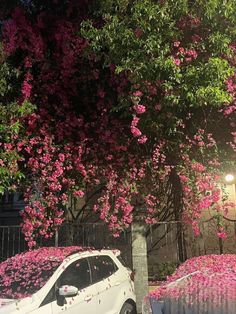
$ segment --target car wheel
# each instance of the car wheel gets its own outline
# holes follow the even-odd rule
[[[136,310],[135,306],[129,303],[124,303],[124,305],[123,305],[119,314],[136,314]]]

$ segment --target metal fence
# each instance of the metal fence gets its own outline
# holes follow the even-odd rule
[[[27,249],[27,245],[22,234],[20,226],[0,226],[0,260],[3,260],[16,254],[24,251]]]
[[[76,245],[89,247],[93,247],[98,249],[105,248],[115,248],[120,250],[123,258],[128,265],[132,268],[132,253],[131,246],[132,248],[131,237],[131,233],[129,229],[121,233],[119,237],[115,238],[112,234],[107,225],[100,223],[71,224],[67,223],[67,224],[62,225],[54,239],[56,246],[61,246]]]
[[[192,230],[183,225],[179,222],[162,222],[149,227],[147,233],[147,240],[148,256],[150,268],[150,272],[156,273],[155,264],[166,263],[172,263],[177,264],[190,257],[214,253],[236,253],[236,222],[231,221],[227,223],[228,236],[226,240],[219,239],[216,235],[216,229],[215,222],[212,220],[207,222],[203,222],[200,229],[201,231],[199,238],[194,236]],[[98,248],[106,247],[120,249],[126,262],[131,265],[132,248],[131,233],[129,229],[123,232],[118,238],[114,238],[107,226],[101,223],[71,224],[63,224],[54,238],[48,239],[40,239],[39,246],[64,246],[73,245],[86,246]],[[0,226],[0,261],[21,252],[27,250],[27,245],[25,242],[19,226]]]
[[[120,249],[123,258],[130,267],[132,266],[131,249],[131,236],[130,229],[121,233],[120,237],[114,238],[106,225],[99,223],[73,224],[66,223],[68,224],[63,224],[54,237],[48,239],[42,238],[38,238],[38,246],[68,246],[73,245],[87,247],[93,247],[98,249],[105,248],[113,248]],[[0,226],[0,259],[1,261],[18,253],[25,252],[28,248],[27,244],[25,241],[20,226]]]
[[[192,228],[179,222],[167,222],[159,223],[150,227],[147,239],[148,254],[149,274],[150,279],[157,280],[161,280],[168,275],[182,262],[191,257],[210,254],[236,254],[236,221],[227,221],[225,226],[227,233],[227,239],[221,239],[216,235],[217,225],[217,221],[213,219],[200,223],[200,235],[196,237],[193,233]]]

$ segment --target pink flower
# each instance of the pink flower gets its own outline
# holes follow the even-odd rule
[[[148,224],[153,224],[157,223],[157,219],[155,218],[147,217],[146,219],[145,217],[145,222]]]
[[[185,183],[189,181],[187,180],[189,180],[187,176],[183,175],[179,175],[179,177],[181,181],[181,182]]]
[[[25,80],[23,83],[22,88],[22,93],[25,99],[29,99],[30,98],[32,86],[30,85],[28,81]]]
[[[60,152],[59,156],[58,156],[60,161],[63,162],[65,161],[65,155],[61,153]]]
[[[137,127],[131,126],[131,133],[132,133],[134,137],[138,137],[142,135],[141,131],[137,128]]]
[[[174,59],[174,64],[178,66],[181,64],[181,60],[177,58]]]
[[[133,95],[133,96],[138,97],[140,97],[144,94],[139,90],[138,90],[134,92]]]
[[[206,146],[204,145],[206,144],[202,141],[200,141],[200,143],[199,141],[197,145],[200,147]]]
[[[204,172],[206,168],[205,167],[205,166],[200,163],[196,162],[192,164],[191,167],[192,169],[198,172]]]
[[[73,195],[76,197],[78,197],[83,198],[84,196],[84,192],[82,190],[78,190],[74,192],[73,191]]]
[[[193,58],[196,59],[198,55],[197,51],[193,49],[189,49],[191,50],[186,51],[186,55],[188,55],[188,56]]]
[[[198,35],[196,34],[191,37],[191,38],[194,43],[197,43],[201,41],[203,39]]]
[[[138,117],[134,116],[133,115],[133,119],[131,123],[131,126],[135,127],[135,125],[136,127],[140,119]]]
[[[173,43],[174,47],[179,47],[180,45],[180,41],[176,41]]]
[[[219,231],[216,233],[218,237],[222,239],[226,239],[227,237],[227,235],[223,227],[221,227],[217,230]]]
[[[192,58],[190,57],[188,57],[186,58],[185,59],[186,62],[191,62],[192,60]]]
[[[32,67],[32,63],[30,59],[27,57],[26,57],[24,61],[26,69],[27,68],[31,68]]]
[[[147,108],[143,105],[134,105],[133,108],[136,112],[137,114],[141,114],[145,113],[146,109]]]
[[[145,142],[149,139],[144,135],[142,136],[138,139],[138,143],[142,144],[147,143]]]

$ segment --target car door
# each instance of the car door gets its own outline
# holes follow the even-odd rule
[[[42,304],[43,305],[51,303],[51,313],[56,314],[64,312],[68,314],[89,313],[96,313],[97,297],[97,292],[96,287],[92,284],[90,267],[87,258],[83,258],[75,261],[66,268],[60,276],[57,281],[55,286],[51,290],[46,298]],[[74,286],[78,288],[78,294],[73,297],[66,297],[63,305],[59,304],[56,291],[60,287],[65,285],[69,286]]]
[[[118,267],[110,256],[106,255],[99,255],[94,257],[89,257],[89,263],[91,264],[92,274],[92,279],[95,284],[98,291],[98,303],[97,310],[96,314],[114,314],[119,313],[120,309],[115,308],[117,303],[117,298],[120,298],[120,294],[121,284],[119,276],[119,271]]]
[[[52,307],[51,303],[47,303],[47,304],[42,305],[39,307],[35,309],[28,312],[26,313],[35,314],[52,314]]]

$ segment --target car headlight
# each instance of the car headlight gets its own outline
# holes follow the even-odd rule
[[[145,297],[142,304],[142,314],[153,314],[151,306],[150,299],[149,297]]]

